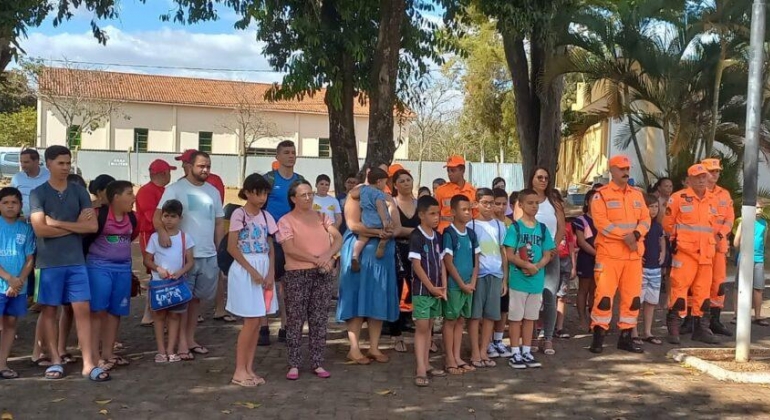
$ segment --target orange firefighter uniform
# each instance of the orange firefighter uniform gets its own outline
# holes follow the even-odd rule
[[[735,220],[735,214],[733,205],[733,201],[729,192],[725,189],[717,185],[710,192],[710,196],[712,200],[712,207],[716,209],[716,217],[714,223],[714,229],[716,237],[716,251],[713,262],[713,277],[710,289],[710,304],[712,308],[723,308],[725,296],[724,285],[727,274],[727,253],[729,249],[728,236],[730,233]],[[722,169],[719,159],[705,159],[702,163],[705,168],[709,171]]]
[[[440,233],[453,222],[450,203],[453,196],[460,194],[465,196],[473,203],[475,203],[476,197],[476,189],[466,180],[462,186],[452,182],[448,182],[437,188],[434,195],[439,204],[440,216],[439,224],[437,229]],[[448,159],[446,167],[466,166],[466,162],[461,156],[453,156]],[[477,214],[477,211],[474,207],[474,218]]]
[[[690,187],[677,192],[671,196],[663,221],[663,228],[677,245],[672,257],[671,284],[668,306],[671,311],[676,311],[681,318],[686,314],[686,300],[689,289],[692,294],[692,306],[691,311],[693,317],[702,317],[709,308],[709,297],[713,273],[714,256],[716,252],[716,241],[713,228],[716,215],[710,195],[699,198]]]
[[[618,325],[619,329],[628,329],[636,326],[639,309],[641,305],[640,298],[642,283],[642,257],[644,253],[644,245],[643,238],[650,229],[651,218],[642,193],[638,190],[629,186],[621,187],[612,182],[600,188],[591,201],[591,212],[598,235],[595,240],[596,256],[595,274],[596,288],[593,308],[591,312],[591,328],[598,326],[607,331],[612,317],[612,301],[618,289],[620,289],[620,314]],[[629,234],[634,234],[636,238],[636,249],[632,250],[622,239]],[[625,165],[629,163],[614,162],[610,159],[611,166]],[[629,160],[624,156],[615,156],[622,159]]]

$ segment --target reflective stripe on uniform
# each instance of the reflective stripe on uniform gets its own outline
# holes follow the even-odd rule
[[[637,322],[637,318],[635,317],[619,317],[619,323],[632,324],[636,324]]]
[[[453,217],[451,216],[440,216],[440,219],[444,221],[448,221],[451,222],[453,221]]]
[[[680,261],[676,260],[672,260],[672,262],[671,264],[673,268],[681,268],[683,265],[684,264]]]
[[[637,225],[632,223],[620,223],[616,224],[612,223],[606,227],[606,228],[602,230],[605,235],[609,235],[615,228],[628,229],[632,229],[636,228]]]
[[[709,227],[699,226],[695,226],[684,224],[676,224],[675,227],[679,230],[683,230],[695,232],[713,233],[713,228]]]
[[[650,224],[644,221],[643,221],[639,223],[639,227],[640,226],[647,228],[649,231],[650,227]]]
[[[592,321],[596,323],[608,324],[611,320],[611,316],[607,317],[602,317],[595,315],[592,314],[591,317]]]

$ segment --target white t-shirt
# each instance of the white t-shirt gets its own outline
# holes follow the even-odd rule
[[[221,198],[216,188],[207,183],[200,186],[193,185],[187,179],[183,178],[172,184],[167,186],[157,207],[161,210],[166,201],[173,199],[179,200],[183,207],[181,229],[194,239],[195,245],[194,258],[206,258],[216,256],[217,252],[217,247],[214,241],[216,219],[224,217]]]
[[[505,238],[506,232],[505,224],[498,220],[494,219],[489,221],[473,220],[467,223],[467,228],[473,230],[476,234],[481,252],[479,258],[479,277],[490,275],[501,278],[503,278],[502,257],[500,248]]]
[[[165,269],[171,273],[178,271],[184,266],[184,258],[182,248],[182,232],[180,231],[177,235],[171,236],[171,246],[168,248],[161,247],[158,241],[158,234],[154,232],[151,236],[146,247],[146,252],[153,255],[155,264]],[[186,249],[194,248],[195,244],[192,235],[185,234],[184,240]],[[162,279],[156,271],[152,271],[152,278],[156,280]]]
[[[316,195],[314,196],[313,209],[316,211],[321,212],[327,216],[330,220],[335,221],[335,215],[342,213],[340,205],[338,200],[334,196],[329,195],[322,197]]]

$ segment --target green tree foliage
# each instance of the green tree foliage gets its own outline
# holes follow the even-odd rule
[[[33,91],[29,86],[27,76],[21,71],[7,71],[0,74],[0,113],[13,112],[18,112],[22,106],[33,107],[36,105],[36,99]]]
[[[35,107],[23,106],[17,110],[10,112],[0,112],[0,146],[5,147],[9,147],[29,145],[34,145],[36,137],[36,127],[37,115]]]

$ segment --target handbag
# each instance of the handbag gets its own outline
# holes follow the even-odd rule
[[[160,280],[151,280],[149,284],[149,293],[151,309],[154,311],[158,311],[167,309],[184,304],[192,300],[192,293],[187,283],[185,275],[176,279]],[[186,244],[184,231],[182,234],[182,241],[183,263],[185,265],[185,256]]]

